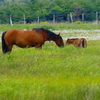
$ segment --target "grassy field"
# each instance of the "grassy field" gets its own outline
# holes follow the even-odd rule
[[[17,29],[21,30],[25,29],[30,30],[37,27],[41,27],[53,30],[68,30],[73,29],[78,30],[76,29],[81,30],[79,29],[88,30],[93,30],[100,29],[100,25],[98,24],[90,24],[92,23],[88,24],[84,23],[78,24],[72,23],[74,24],[66,23],[58,23],[52,24],[51,22],[51,24],[47,22],[42,22],[39,24],[35,23],[31,24],[24,24],[26,25],[21,24],[17,25],[15,24],[11,26],[7,24],[6,25],[4,24],[0,24],[0,31],[3,31],[1,32],[13,29]]]
[[[88,46],[86,49],[82,48],[76,48],[72,45],[68,46],[66,46],[63,48],[59,48],[53,43],[55,42],[47,42],[44,44],[42,49],[29,48],[23,49],[19,48],[15,46],[13,47],[13,51],[9,54],[3,55],[1,49],[1,44],[0,47],[0,100],[99,100],[100,98],[100,40],[88,40]],[[1,25],[1,31],[5,31],[6,30],[2,28],[7,28],[7,30],[12,29],[10,28],[15,26],[13,26],[3,27],[6,25]],[[28,24],[26,27],[25,25],[25,29],[29,29]],[[24,24],[23,26],[19,29],[24,29]],[[16,24],[16,28],[20,27]],[[96,29],[99,29],[99,25],[97,26],[98,28]],[[45,26],[48,27],[49,25]],[[90,30],[89,27],[88,30]],[[81,25],[80,28],[81,30]]]

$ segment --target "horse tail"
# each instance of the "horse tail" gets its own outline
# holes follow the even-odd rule
[[[86,40],[82,40],[82,47],[85,48],[86,48],[87,44],[86,46]]]
[[[4,37],[7,31],[5,31],[4,33],[3,31],[2,38],[2,51],[4,54],[8,52],[8,47],[5,41]]]
[[[84,47],[84,40],[82,40],[82,47]]]

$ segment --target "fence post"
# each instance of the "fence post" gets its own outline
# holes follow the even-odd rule
[[[40,22],[40,20],[38,16],[38,25]]]
[[[96,23],[98,23],[98,12],[96,12]]]
[[[82,13],[82,21],[84,24],[84,13]]]
[[[70,13],[71,23],[73,23],[73,20],[72,13]]]
[[[70,16],[71,15],[67,14],[67,20],[70,24]]]
[[[53,23],[55,23],[55,15],[53,15]]]
[[[23,15],[24,19],[24,24],[26,24],[25,17],[25,15]]]
[[[14,25],[12,23],[12,18],[10,14],[10,25]]]

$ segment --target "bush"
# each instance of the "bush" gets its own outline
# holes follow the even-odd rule
[[[82,24],[82,22],[80,21],[77,21],[73,23],[77,24]]]

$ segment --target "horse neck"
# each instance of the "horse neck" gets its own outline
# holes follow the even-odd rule
[[[57,34],[52,33],[52,34],[49,35],[49,40],[51,40],[55,42],[57,39]]]
[[[48,36],[45,32],[43,33],[42,34],[44,41],[48,41]]]
[[[58,36],[54,33],[48,30],[43,31],[45,30],[41,31],[44,33],[42,33],[46,41],[56,41],[56,36]]]

